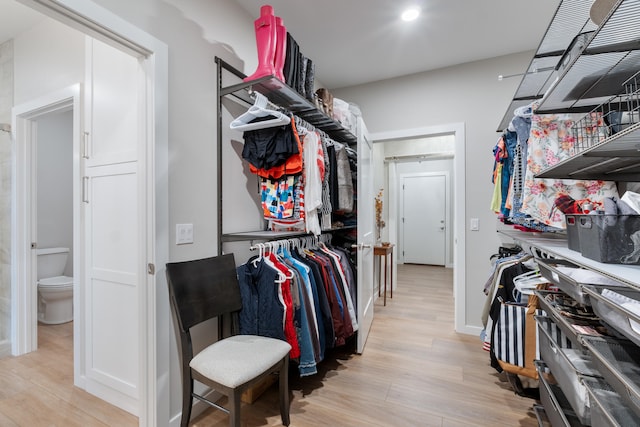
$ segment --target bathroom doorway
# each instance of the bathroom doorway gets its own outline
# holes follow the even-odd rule
[[[16,173],[16,215],[26,219],[23,227],[16,227],[14,240],[17,252],[25,255],[25,262],[16,264],[17,283],[25,284],[15,288],[18,298],[29,309],[17,311],[16,328],[22,339],[14,340],[14,354],[21,354],[38,349],[38,289],[37,248],[69,248],[68,260],[63,270],[63,275],[78,278],[81,262],[78,258],[82,252],[80,248],[80,163],[80,114],[80,85],[78,84],[13,108],[19,144],[15,145],[18,162]],[[77,279],[73,286],[73,317],[77,319],[79,289]],[[74,333],[79,330],[79,325],[74,322]]]
[[[50,112],[38,117],[34,122],[36,127],[35,138],[35,161],[33,165],[34,181],[36,185],[35,198],[36,227],[37,259],[36,266],[37,290],[36,294],[38,338],[42,335],[40,328],[56,329],[51,326],[66,323],[72,318],[73,262],[74,221],[73,208],[74,204],[73,193],[73,109],[63,109]],[[38,270],[40,257],[57,260],[45,264],[50,267],[48,272]],[[54,282],[47,288],[44,284]],[[52,254],[45,255],[46,251]]]

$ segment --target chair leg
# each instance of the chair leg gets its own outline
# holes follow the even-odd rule
[[[193,396],[192,398],[193,388],[193,380],[190,376],[190,373],[186,372],[188,373],[183,373],[183,387],[182,406],[181,427],[188,427],[190,419],[192,408],[192,404]]]
[[[241,393],[234,389],[228,397],[229,423],[229,427],[240,427],[240,423]]]
[[[289,413],[290,409],[289,396],[288,373],[289,367],[289,356],[287,355],[284,359],[280,370],[279,379],[279,392],[280,408],[282,423],[285,427],[290,425],[290,418]]]

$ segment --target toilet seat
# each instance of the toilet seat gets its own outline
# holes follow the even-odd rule
[[[65,276],[54,276],[56,277],[43,278],[38,281],[38,286],[43,287],[49,289],[64,288],[68,288],[73,286],[73,277]]]

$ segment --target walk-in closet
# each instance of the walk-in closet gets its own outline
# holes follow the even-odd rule
[[[636,23],[640,22],[640,2],[624,1],[561,2],[499,126],[500,136],[494,148],[494,195],[491,206],[500,219],[498,230],[503,244],[492,259],[493,270],[484,288],[487,295],[483,316],[485,349],[489,352],[492,366],[507,377],[516,393],[530,398],[540,426],[640,426],[640,329],[640,214],[637,189],[640,172],[638,158],[640,93],[637,43],[640,38]]]
[[[78,426],[205,427],[223,426],[368,427],[565,427],[640,427],[640,42],[640,0],[408,0],[189,1],[179,0],[0,0],[0,427]],[[42,297],[37,251],[50,246],[71,247],[65,305],[74,321],[43,326],[62,288]],[[29,142],[52,132],[38,125],[40,116],[57,112],[70,116],[68,164]],[[39,180],[30,170],[39,164],[67,172],[67,222],[56,219],[58,172]],[[51,245],[50,237],[71,227],[73,241]],[[50,224],[45,234],[36,217]]]

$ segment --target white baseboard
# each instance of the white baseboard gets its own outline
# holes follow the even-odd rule
[[[456,332],[464,334],[471,335],[478,337],[479,340],[480,334],[483,328],[477,326],[467,325],[462,325],[464,326],[457,328]]]

